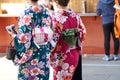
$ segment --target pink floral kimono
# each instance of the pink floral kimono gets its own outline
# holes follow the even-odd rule
[[[50,57],[50,63],[54,70],[54,80],[71,80],[78,63],[79,56],[81,49],[81,40],[83,39],[81,39],[85,32],[86,32],[85,27],[81,25],[82,23],[82,22],[79,15],[76,13],[75,13],[69,9],[63,10],[64,9],[60,9],[60,10],[56,12],[52,15],[53,23],[54,37],[54,41],[56,41],[56,45],[54,49],[52,51]],[[80,41],[75,46],[71,46],[63,40],[61,36],[62,32],[63,31],[67,29],[76,28],[78,27],[79,36],[77,37],[79,37],[78,41]]]

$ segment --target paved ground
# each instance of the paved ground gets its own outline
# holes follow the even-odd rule
[[[82,58],[83,65],[82,63],[83,73],[83,80],[120,80],[119,77],[120,79],[120,60],[116,61],[103,61],[102,59],[103,55],[97,54],[99,55],[90,54],[88,55],[83,55]],[[12,62],[6,59],[4,58],[6,57],[1,57],[5,55],[1,54],[0,53],[1,58],[0,59],[0,80],[17,80],[17,71],[18,67],[14,66]],[[52,78],[52,69],[51,72],[50,80],[54,80]]]
[[[110,60],[112,61],[103,61],[102,59],[103,55],[83,55],[83,66],[82,64],[83,70],[83,80],[120,80],[120,60],[116,61]]]

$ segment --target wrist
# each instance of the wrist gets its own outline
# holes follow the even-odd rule
[[[14,39],[16,36],[16,34],[11,34],[11,35]]]

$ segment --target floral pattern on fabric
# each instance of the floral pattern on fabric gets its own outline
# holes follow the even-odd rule
[[[36,44],[34,42],[32,37],[33,37],[32,33],[32,29],[35,27],[43,27],[50,26],[51,24],[51,19],[47,11],[44,6],[40,5],[41,6],[31,6],[27,9],[24,12],[19,18],[18,28],[18,32],[16,37],[14,39],[14,43],[17,50],[17,51],[14,62],[15,65],[19,65],[19,67],[18,80],[49,80],[49,58],[50,54],[48,53],[50,53],[49,44],[41,45],[40,46],[38,45],[40,48],[38,48]]]
[[[54,70],[54,80],[71,80],[74,72],[78,63],[79,53],[80,55],[79,51],[82,49],[78,48],[78,46],[71,46],[64,41],[61,37],[62,30],[63,31],[67,29],[77,28],[78,26],[78,30],[79,34],[83,34],[85,29],[82,27],[80,22],[77,18],[77,16],[80,18],[76,12],[75,14],[72,10],[68,9],[60,9],[60,10],[56,12],[56,13],[52,15],[53,24],[54,36],[54,41],[58,42],[57,43],[56,46],[52,51],[50,55],[50,63]],[[83,36],[79,35],[79,39],[83,38],[81,37]]]

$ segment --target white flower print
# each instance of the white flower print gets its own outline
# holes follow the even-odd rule
[[[61,15],[57,14],[55,16],[57,21],[58,21],[63,24],[65,21],[66,23],[66,21],[68,17],[66,16]]]
[[[45,20],[47,20],[46,23],[47,26],[51,26],[51,21],[49,17]]]
[[[53,61],[50,63],[53,68],[57,67],[58,66],[59,60],[54,61],[53,63]]]
[[[72,17],[76,17],[76,13],[72,13],[71,15]]]
[[[58,72],[56,76],[57,78],[57,80],[64,80],[65,76],[66,76],[70,74],[67,70],[62,70]]]
[[[25,44],[25,48],[28,49],[30,47],[31,43],[30,41],[32,37],[31,34],[32,33],[26,33],[27,38],[27,42]]]
[[[50,18],[43,18],[42,23],[43,23],[47,24],[44,26],[48,26],[47,27],[51,25],[51,21]]]
[[[57,80],[64,80],[62,78],[63,74],[61,74],[60,70],[57,75],[56,74]]]
[[[45,56],[47,57],[45,58],[50,59],[50,53]]]
[[[25,48],[28,49],[30,47],[31,43],[29,41],[25,43]]]
[[[19,78],[19,80],[24,80],[21,78]]]
[[[54,56],[57,60],[58,54],[59,53],[56,53],[55,52]]]
[[[69,68],[69,64],[67,63],[63,63],[62,68],[62,69],[67,70]]]

